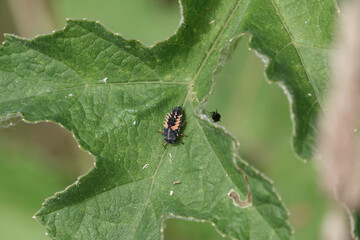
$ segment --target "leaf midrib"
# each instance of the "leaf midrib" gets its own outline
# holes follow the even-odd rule
[[[183,105],[184,107],[194,88],[194,83],[198,78],[201,72],[210,56],[215,50],[216,46],[218,42],[221,38],[229,23],[233,17],[240,4],[243,0],[238,0],[226,21],[225,22],[218,34],[214,42],[211,46],[200,66],[198,70],[191,81],[187,83],[189,84],[188,92],[184,100]],[[159,162],[154,174],[151,178],[152,178],[152,184],[151,184],[146,203],[143,209],[135,231],[132,239],[134,240],[140,223],[143,217],[143,215],[145,211],[150,200],[151,195],[153,187],[158,170],[160,167],[168,148],[166,147],[162,156]]]

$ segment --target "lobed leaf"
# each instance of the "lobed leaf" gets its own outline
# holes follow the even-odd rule
[[[72,132],[82,148],[95,156],[96,165],[85,175],[79,178],[77,182],[46,200],[36,217],[46,228],[49,236],[55,239],[159,239],[167,218],[182,218],[193,220],[211,222],[222,235],[237,239],[291,239],[291,229],[287,221],[287,213],[271,182],[237,155],[237,143],[226,130],[210,121],[203,113],[205,104],[213,85],[212,78],[243,34],[252,34],[250,47],[266,57],[268,65],[266,73],[270,81],[281,83],[288,93],[294,118],[294,148],[301,157],[310,157],[314,131],[314,120],[320,108],[327,83],[327,72],[326,58],[330,42],[335,5],[334,1],[309,2],[261,0],[197,1],[183,0],[182,5],[183,19],[175,35],[163,42],[147,47],[136,41],[111,33],[98,23],[85,20],[68,20],[65,29],[29,40],[9,35],[0,50],[0,116],[20,112],[26,121],[55,121]],[[162,136],[155,132],[161,129],[166,114],[175,106],[183,106],[185,113],[186,124],[181,130],[190,137],[182,138],[186,145],[176,144],[162,148]]]

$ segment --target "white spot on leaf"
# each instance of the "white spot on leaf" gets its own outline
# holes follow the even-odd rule
[[[173,162],[173,158],[171,153],[169,153],[170,161],[171,164]]]
[[[149,167],[149,164],[148,163],[144,165],[142,169],[145,169]]]
[[[173,194],[173,191],[170,191],[170,196],[174,195]]]

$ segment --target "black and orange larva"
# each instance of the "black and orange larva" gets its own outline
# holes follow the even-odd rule
[[[183,112],[182,107],[178,106],[180,107],[175,107],[167,116],[164,123],[163,135],[164,137],[164,143],[167,143],[171,144],[175,143],[176,140],[179,135],[180,129],[182,127],[183,119]],[[177,140],[182,143],[184,143],[180,140]]]

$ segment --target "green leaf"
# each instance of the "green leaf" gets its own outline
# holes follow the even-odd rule
[[[332,16],[335,9],[334,2],[326,1],[305,4],[262,0],[242,1],[187,1],[182,2],[183,21],[175,35],[151,47],[147,47],[134,40],[127,40],[110,32],[98,23],[84,20],[69,20],[64,30],[30,40],[23,39],[10,35],[0,50],[0,115],[20,112],[26,120],[31,122],[47,120],[57,122],[72,132],[82,148],[96,156],[96,166],[65,190],[46,200],[36,217],[46,227],[48,235],[56,239],[146,239],[160,239],[165,219],[174,218],[211,222],[222,235],[237,239],[291,239],[291,230],[287,221],[287,213],[268,179],[238,157],[236,140],[223,128],[212,123],[204,113],[205,104],[213,85],[213,75],[223,63],[243,33],[251,33],[253,37],[250,46],[268,59],[267,75],[269,79],[283,84],[289,93],[295,123],[294,146],[297,153],[304,157],[310,156],[313,136],[313,121],[320,107],[322,92],[326,85],[327,68],[325,59],[331,36]],[[183,106],[185,113],[186,125],[181,129],[188,137],[182,139],[186,145],[177,144],[169,145],[165,150],[161,145],[163,138],[156,131],[161,129],[165,116],[174,106]]]
[[[360,212],[358,209],[358,211],[351,215],[350,218],[352,218],[353,224],[352,228],[353,234],[356,238],[356,239],[360,239]]]
[[[329,74],[328,57],[332,39],[336,8],[336,4],[334,0],[316,1],[302,1],[256,0],[249,2],[245,18],[242,23],[244,31],[249,32],[253,35],[253,39],[250,43],[250,47],[265,56],[264,61],[268,67],[266,69],[266,75],[270,82],[276,82],[283,88],[289,100],[291,115],[294,124],[293,137],[293,149],[302,158],[307,159],[312,157],[314,145],[314,135],[316,131],[315,120],[324,103],[323,99],[329,84]]]

